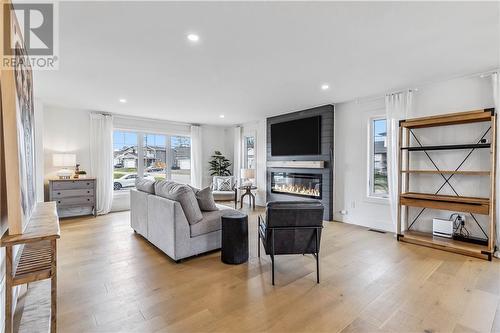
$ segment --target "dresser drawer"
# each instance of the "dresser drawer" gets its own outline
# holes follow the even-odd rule
[[[52,191],[51,196],[54,199],[82,196],[92,196],[94,195],[94,191],[91,187],[91,189],[78,189],[64,190],[60,190]]]
[[[52,185],[54,191],[55,190],[60,190],[79,189],[93,189],[94,187],[94,181],[92,180],[67,180],[65,181],[54,181]]]
[[[83,196],[81,197],[74,197],[60,198],[55,200],[57,204],[58,208],[60,206],[83,205],[93,205],[95,201],[93,196]]]
[[[76,216],[90,215],[93,214],[93,210],[92,206],[71,206],[67,207],[62,207],[57,209],[58,215],[61,218]]]

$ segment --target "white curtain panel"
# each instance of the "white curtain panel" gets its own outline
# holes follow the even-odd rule
[[[192,125],[190,129],[191,141],[191,184],[193,187],[200,188],[202,187],[202,132],[201,127],[196,125]]]
[[[242,157],[242,127],[238,126],[235,127],[234,136],[234,153],[233,172],[234,178],[238,185],[240,184],[240,177]]]
[[[97,215],[107,214],[111,209],[113,198],[113,123],[111,115],[96,113],[90,113],[90,171],[92,176],[96,177],[96,182],[97,186],[96,191],[97,198],[96,199]]]
[[[411,111],[413,100],[413,95],[411,91],[387,94],[385,101],[386,107],[387,131],[387,160],[388,182],[391,218],[395,231],[397,224],[398,198],[398,164],[399,166],[398,156],[399,121],[407,118]]]
[[[500,258],[500,225],[499,221],[500,217],[500,202],[499,198],[500,194],[500,187],[498,179],[500,172],[500,150],[497,143],[496,158],[496,170],[497,180],[495,185],[496,187],[496,200],[495,204],[496,216],[496,250],[494,254],[495,257]],[[500,109],[500,76],[498,72],[492,74],[492,81],[494,101],[495,111],[498,116],[498,112]],[[497,138],[500,131],[500,122],[497,118],[496,124],[496,128]]]

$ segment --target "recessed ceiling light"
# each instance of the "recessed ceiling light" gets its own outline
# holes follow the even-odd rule
[[[127,100],[123,98],[122,98],[118,100],[120,101],[118,102],[123,103],[127,103]]]
[[[322,90],[328,90],[329,89],[329,85],[327,84],[322,84],[321,87]]]
[[[200,38],[199,39],[199,35],[195,34],[188,34],[187,37],[188,40],[192,42],[198,42]]]
[[[220,116],[219,114],[219,118],[225,118],[225,115],[221,114]]]

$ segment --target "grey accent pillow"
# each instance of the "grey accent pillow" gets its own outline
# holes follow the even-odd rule
[[[196,223],[200,221],[203,217],[194,192],[188,185],[176,183],[171,181],[166,180],[164,181],[159,181],[155,183],[155,192],[157,196],[163,197],[170,200],[178,201],[180,204],[188,221],[191,225]]]
[[[195,193],[196,198],[201,211],[215,211],[219,210],[215,203],[213,195],[210,187],[206,187],[205,189],[199,190]]]
[[[200,189],[192,186],[188,184],[187,184],[193,191],[195,194],[199,191],[200,191]]]
[[[226,179],[222,179],[220,178],[218,179],[217,180],[217,190],[222,191],[230,191],[232,190],[231,185],[231,180],[230,178]]]
[[[140,191],[152,194],[155,194],[155,181],[150,180],[148,179],[140,178],[136,178],[135,185],[136,185],[136,189]]]

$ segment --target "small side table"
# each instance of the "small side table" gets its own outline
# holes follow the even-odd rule
[[[243,200],[245,196],[249,196],[250,197],[249,202],[250,206],[255,210],[255,195],[250,191],[255,190],[258,188],[255,186],[242,186],[241,185],[240,190],[245,190],[245,191],[241,196],[240,198],[241,206],[240,208],[243,208]]]
[[[222,226],[222,238],[221,261],[227,264],[240,264],[248,261],[249,254],[248,245],[248,217],[247,215],[237,211],[229,211],[221,216]]]

